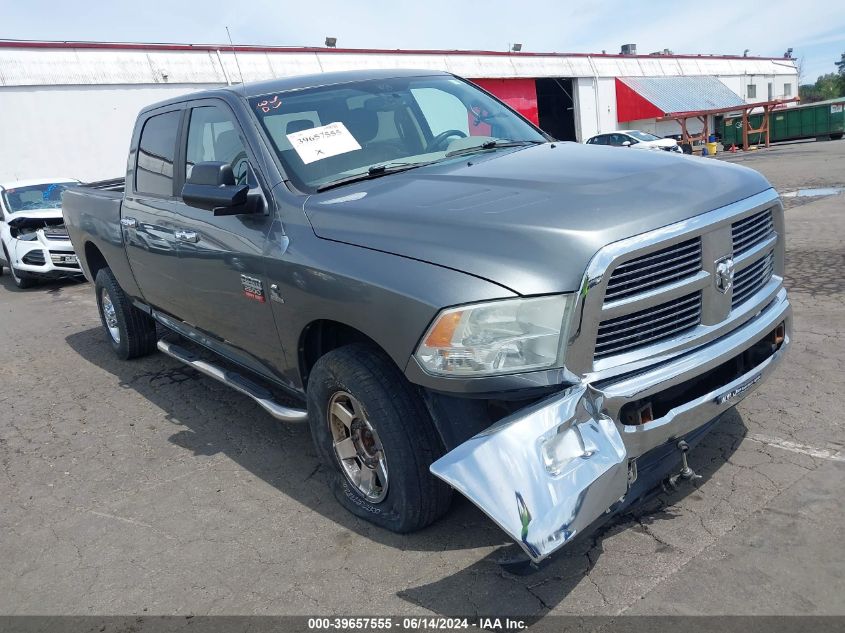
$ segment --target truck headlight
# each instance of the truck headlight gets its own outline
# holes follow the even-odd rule
[[[423,368],[431,374],[450,376],[484,376],[537,370],[562,365],[563,359],[563,344],[566,340],[570,314],[574,302],[574,295],[556,295],[533,298],[501,300],[452,308],[441,311],[424,336],[415,356]]]

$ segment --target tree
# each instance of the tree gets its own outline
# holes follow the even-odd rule
[[[809,103],[831,99],[845,96],[845,74],[840,74],[842,71],[840,66],[840,73],[829,73],[821,76],[816,80],[815,84],[807,84],[800,86],[799,91],[802,103]]]

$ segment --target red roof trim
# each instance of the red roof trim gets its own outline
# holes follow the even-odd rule
[[[520,52],[473,50],[403,49],[300,47],[237,45],[186,44],[168,43],[133,43],[54,41],[10,40],[0,40],[0,48],[59,49],[149,50],[166,51],[216,51],[292,53],[370,54],[429,55],[469,55],[527,57],[578,57],[652,59],[717,59],[760,60],[771,61],[787,59],[776,57],[750,57],[724,55],[690,54],[666,55],[631,55],[596,53]]]

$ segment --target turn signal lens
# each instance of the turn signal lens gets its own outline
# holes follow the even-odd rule
[[[442,347],[448,346],[454,337],[455,331],[461,320],[461,312],[454,312],[452,313],[444,314],[442,318],[438,319],[424,341],[424,345],[431,348]]]

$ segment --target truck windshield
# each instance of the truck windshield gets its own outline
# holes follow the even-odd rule
[[[57,182],[5,189],[2,190],[3,202],[9,213],[15,213],[23,211],[35,210],[56,209],[61,207],[61,196],[63,191],[76,185],[76,182]]]
[[[354,181],[360,177],[375,177],[447,160],[464,160],[467,154],[544,142],[547,138],[534,127],[501,103],[467,82],[450,76],[422,76],[358,81],[316,88],[268,94],[250,99],[250,104],[294,185],[302,191],[311,192]]]

